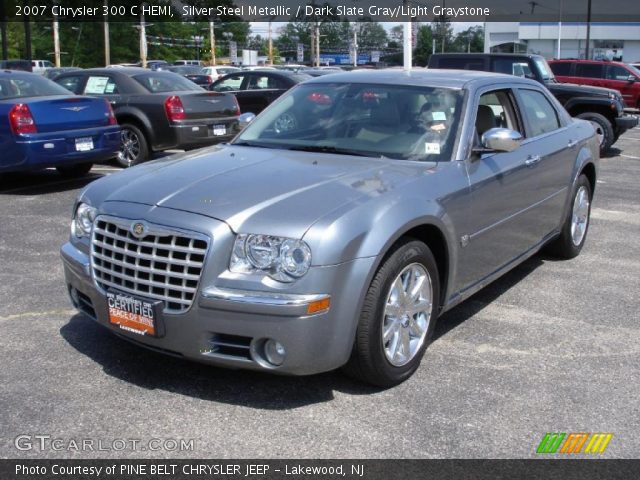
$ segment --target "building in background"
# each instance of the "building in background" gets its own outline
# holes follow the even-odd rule
[[[486,22],[485,27],[485,39],[484,49],[485,53],[494,52],[522,52],[539,54],[549,59],[558,57],[558,38],[560,33],[560,58],[585,58],[586,48],[587,25],[583,22],[563,22],[559,31],[559,23],[517,22]],[[590,37],[589,58],[594,59],[618,60],[630,63],[640,62],[640,23],[605,23],[591,22]]]

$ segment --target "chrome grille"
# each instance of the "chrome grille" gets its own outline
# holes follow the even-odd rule
[[[92,239],[91,260],[94,279],[98,287],[104,290],[114,288],[121,291],[164,302],[164,311],[168,313],[180,313],[189,309],[196,293],[204,264],[208,243],[204,236],[180,232],[159,227],[149,226],[149,232],[140,238],[135,238],[129,230],[132,221],[99,217],[94,224]]]

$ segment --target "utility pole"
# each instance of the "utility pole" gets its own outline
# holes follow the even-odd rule
[[[561,48],[562,26],[562,16],[563,0],[560,0],[559,18],[558,27],[558,31],[557,50],[557,54],[556,58],[559,59],[561,58]]]
[[[0,2],[0,24],[1,32],[2,54],[2,59],[7,61],[8,57],[7,32],[6,30],[7,26],[5,9],[4,2]]]
[[[215,43],[214,25],[214,21],[209,21],[209,35],[210,39],[211,57],[211,64],[212,66],[216,65]]]
[[[272,23],[270,20],[268,23],[268,53],[269,65],[273,65],[273,53],[272,32]]]
[[[320,35],[319,22],[315,22],[315,33],[316,49],[315,54],[316,52],[316,66],[319,67],[320,65]]]
[[[358,23],[354,21],[353,38],[353,44],[354,64],[353,62],[354,67],[357,67],[358,59],[358,44],[357,33]]]
[[[142,68],[147,68],[147,53],[146,30],[146,26],[144,16],[144,14],[141,14],[140,21],[140,50],[141,64]]]
[[[104,29],[104,44],[105,62],[105,66],[110,65],[110,40],[109,29],[108,14],[105,18],[103,27]],[[104,5],[108,13],[108,0],[105,0]]]
[[[59,36],[59,23],[56,15],[54,15],[53,18],[52,30],[53,34],[54,50],[54,62],[56,67],[59,68],[61,67],[60,39]]]
[[[591,16],[591,12],[592,0],[588,0],[587,22],[586,39],[586,45],[585,60],[589,60],[590,50],[590,30]]]

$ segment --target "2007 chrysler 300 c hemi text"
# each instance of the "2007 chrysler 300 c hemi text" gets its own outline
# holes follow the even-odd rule
[[[155,350],[221,366],[303,375],[342,368],[355,377],[383,387],[398,384],[416,372],[440,315],[545,246],[563,259],[577,256],[585,242],[597,172],[598,146],[591,124],[572,119],[544,87],[533,81],[505,75],[465,71],[388,71],[330,74],[298,85],[266,109],[229,144],[165,158],[105,177],[87,186],[75,203],[69,242],[62,247],[66,281],[72,302],[80,311],[126,339]]]

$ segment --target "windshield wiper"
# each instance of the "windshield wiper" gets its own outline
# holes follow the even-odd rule
[[[244,146],[262,148],[267,148],[274,149],[281,148],[280,146],[267,144],[248,141],[238,141],[240,142],[236,142],[229,144],[232,146]]]
[[[368,152],[357,150],[335,147],[336,146],[318,145],[306,145],[304,146],[293,146],[288,148],[288,150],[298,151],[313,152],[330,153],[342,155],[349,155],[365,157],[382,158],[387,158],[380,154],[376,154],[373,152]]]

